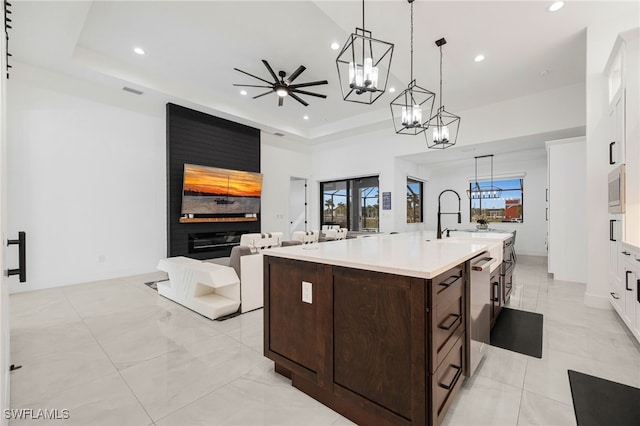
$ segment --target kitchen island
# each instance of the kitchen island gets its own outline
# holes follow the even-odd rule
[[[434,240],[433,233],[415,232],[280,248],[264,251],[264,355],[275,362],[276,371],[292,380],[292,385],[359,424],[439,425],[468,372],[469,272],[468,261],[488,249],[483,243]]]

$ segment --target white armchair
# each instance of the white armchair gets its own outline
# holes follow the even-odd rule
[[[258,252],[265,249],[270,248],[277,247],[281,246],[283,233],[281,232],[276,232],[272,233],[250,233],[241,235],[240,246],[245,246],[251,248],[253,252]]]
[[[337,229],[328,229],[323,231],[324,234],[327,241],[334,240],[342,240],[347,238],[347,234],[348,230],[347,228],[339,228]]]
[[[239,280],[233,268],[217,264],[204,262],[186,257],[174,257],[160,260],[157,268],[168,273],[169,280],[158,282],[157,287],[159,294],[209,318],[214,319],[237,312],[240,302],[240,285]]]
[[[292,233],[292,240],[300,241],[302,244],[306,244],[317,243],[319,238],[319,231],[296,231]]]

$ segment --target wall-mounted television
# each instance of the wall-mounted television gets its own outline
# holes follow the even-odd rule
[[[189,164],[184,164],[182,207],[182,214],[207,215],[236,215],[257,214],[260,210],[260,200],[263,174],[258,173]]]

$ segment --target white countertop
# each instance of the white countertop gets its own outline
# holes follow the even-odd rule
[[[418,231],[391,235],[381,234],[359,238],[269,249],[262,251],[265,255],[347,267],[421,278],[433,278],[453,267],[472,258],[512,236],[511,234],[483,233],[492,244],[485,244],[479,236],[477,242],[471,240],[474,238],[452,238],[437,240],[434,231]]]

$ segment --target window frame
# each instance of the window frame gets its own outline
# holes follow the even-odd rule
[[[406,195],[407,199],[406,210],[406,224],[420,223],[424,223],[424,181],[414,178],[407,176],[406,181]],[[418,184],[419,188],[418,195],[419,199],[418,216],[419,214],[418,220],[409,221],[409,203],[408,199],[410,195],[409,192],[411,191],[413,195],[413,191],[409,187],[413,184]],[[416,208],[414,206],[413,213],[413,219],[415,219]],[[417,196],[414,193],[413,197]]]
[[[508,191],[520,191],[520,205],[522,210],[520,219],[514,221],[504,218],[501,220],[489,220],[489,223],[524,223],[525,218],[524,211],[524,182],[525,178],[524,173],[520,175],[506,176],[501,176],[498,178],[489,179],[489,178],[470,179],[468,190],[472,191],[476,182],[481,184],[493,181],[493,185],[499,187],[503,192]],[[520,188],[502,188],[499,184],[503,181],[520,181]],[[473,222],[474,212],[473,201],[478,199],[469,198],[469,217],[471,222]],[[480,199],[480,214],[488,209],[482,207],[482,199]],[[504,215],[506,216],[506,201],[505,199],[504,211],[505,211]]]

